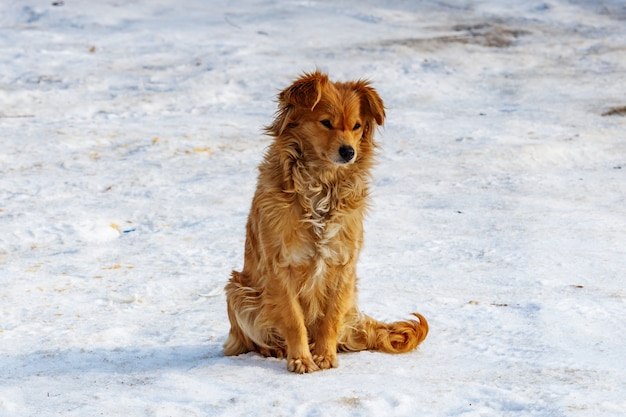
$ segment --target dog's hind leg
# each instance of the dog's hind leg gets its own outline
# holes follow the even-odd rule
[[[265,319],[262,297],[262,293],[259,289],[249,286],[248,276],[233,270],[231,278],[225,288],[227,299],[227,310],[231,327],[228,338],[223,347],[225,356],[233,356],[249,352],[257,352],[265,356],[281,358],[286,357],[286,346],[284,341],[268,323]]]
[[[228,338],[223,347],[225,356],[233,356],[252,351],[258,351],[257,347],[253,341],[245,331],[251,327],[249,322],[250,316],[255,314],[256,307],[255,298],[258,300],[258,293],[254,298],[253,290],[249,287],[243,286],[241,274],[233,270],[231,278],[225,288],[227,299],[227,310],[229,319],[231,326]],[[240,324],[240,320],[245,321]]]

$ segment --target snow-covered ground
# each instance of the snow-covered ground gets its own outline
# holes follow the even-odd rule
[[[622,416],[626,407],[626,117],[626,6],[622,0],[331,1],[71,0],[3,0],[0,4],[0,416]],[[288,374],[285,361],[254,356],[223,357],[221,347],[228,330],[223,288],[231,269],[242,267],[245,222],[256,179],[256,167],[268,142],[261,129],[273,118],[275,94],[298,74],[318,67],[337,79],[370,78],[387,104],[388,121],[377,137],[382,146],[373,189],[373,207],[366,224],[366,246],[360,261],[360,307],[377,318],[393,321],[418,310],[430,320],[431,334],[416,352],[398,356],[367,352],[340,355],[338,369],[306,375]]]

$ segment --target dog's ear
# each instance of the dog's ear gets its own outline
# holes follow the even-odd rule
[[[304,108],[313,110],[320,100],[321,100],[323,89],[329,81],[327,75],[318,71],[311,73],[305,73],[284,90],[279,93],[278,98],[278,110],[275,116],[273,123],[264,129],[269,134],[276,137],[281,135],[286,128],[291,125],[295,125],[294,117],[297,108]]]
[[[384,105],[382,100],[374,88],[372,88],[369,81],[363,80],[359,80],[354,84],[354,88],[360,96],[361,102],[361,107],[362,111],[373,118],[379,126],[383,125],[385,117],[385,112]]]
[[[293,105],[300,106],[313,110],[322,97],[322,92],[324,87],[328,82],[328,76],[320,71],[310,73],[305,73],[290,86],[281,92],[278,97],[281,106]]]

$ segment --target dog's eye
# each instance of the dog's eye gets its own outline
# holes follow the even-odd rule
[[[324,126],[329,129],[333,129],[332,123],[328,120],[326,119],[319,122]]]
[[[361,126],[361,124],[360,123],[356,123],[353,128],[353,130],[356,130],[360,128]]]

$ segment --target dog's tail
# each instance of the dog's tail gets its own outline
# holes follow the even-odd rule
[[[338,351],[345,351],[377,350],[389,353],[403,353],[408,352],[416,348],[427,336],[429,329],[427,320],[420,313],[413,313],[418,320],[411,320],[386,323],[378,321],[362,313],[355,312],[354,321],[347,326],[344,332],[340,335],[338,343]]]

